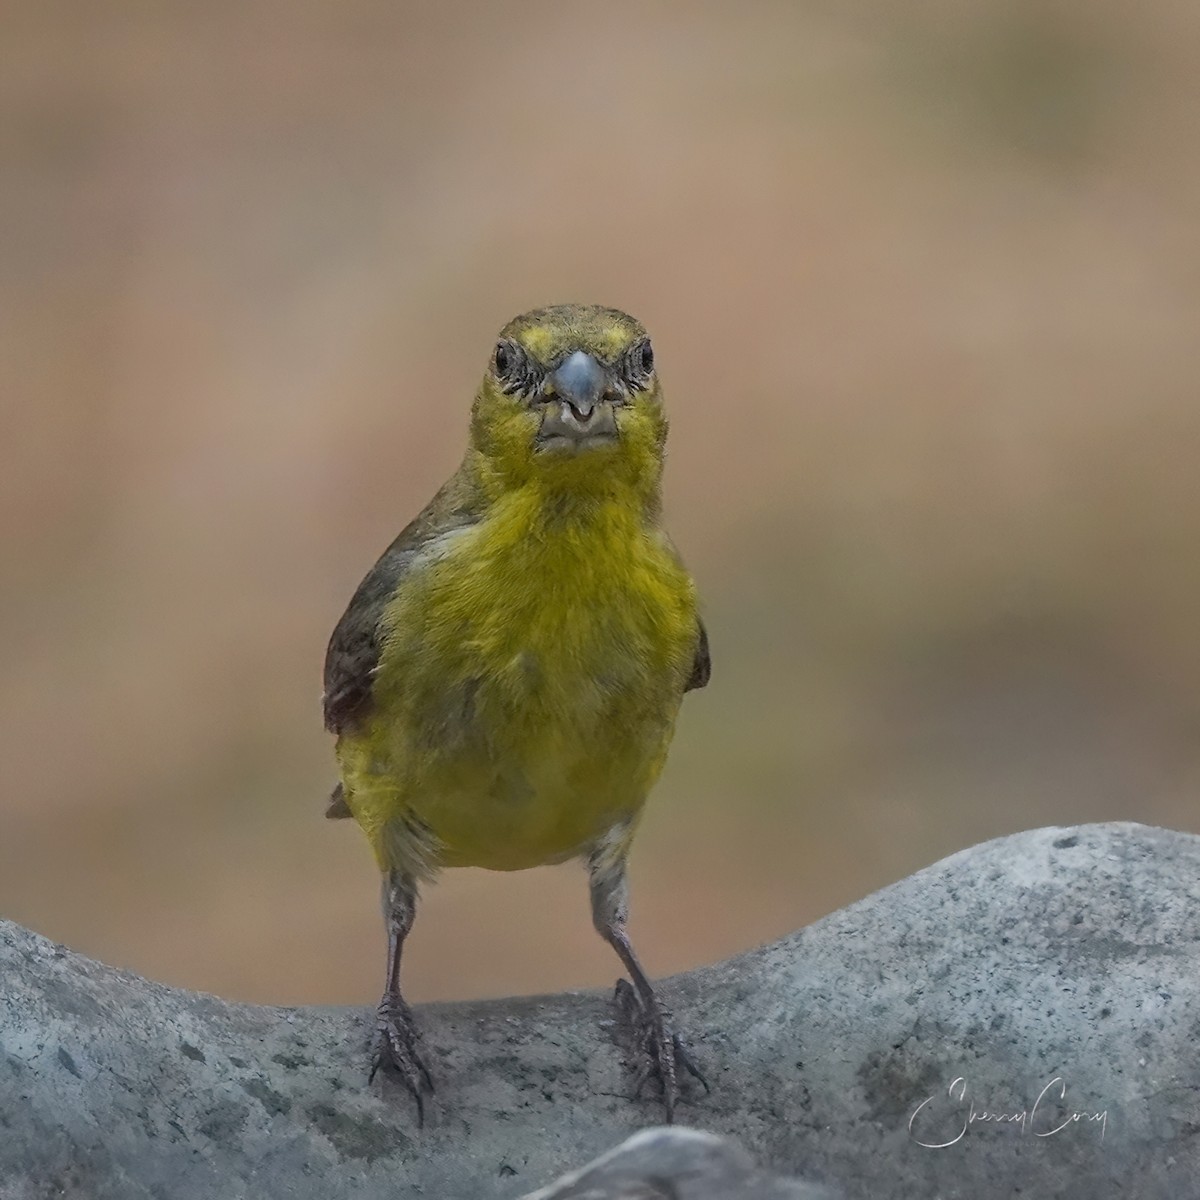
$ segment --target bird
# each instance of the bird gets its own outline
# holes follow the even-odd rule
[[[670,1123],[688,1075],[709,1088],[634,951],[628,932],[627,858],[644,804],[662,769],[685,692],[707,685],[712,663],[694,582],[662,522],[662,480],[667,423],[653,346],[643,325],[624,312],[596,304],[540,307],[515,318],[501,330],[471,407],[468,446],[459,468],[368,571],[331,635],[324,664],[324,720],[335,739],[339,777],[326,815],[353,818],[367,837],[381,872],[387,951],[385,987],[375,1018],[370,1080],[382,1069],[398,1077],[415,1099],[420,1121],[434,1085],[400,981],[401,954],[414,922],[419,889],[445,868],[473,866],[508,872],[580,858],[587,865],[593,926],[618,955],[629,978],[617,982],[616,1007],[630,1037],[636,1096],[654,1079]]]

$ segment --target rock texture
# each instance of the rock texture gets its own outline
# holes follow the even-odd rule
[[[1200,1197],[1200,837],[1119,823],[1024,833],[966,850],[773,945],[668,981],[663,989],[714,1087],[682,1108],[682,1121],[735,1139],[756,1161],[778,1172],[834,1184],[849,1198],[1017,1196],[1179,1198]],[[257,1008],[166,988],[89,961],[12,925],[0,924],[0,1199],[67,1195],[99,1200],[290,1197],[296,1199],[517,1198],[604,1152],[659,1115],[654,1103],[631,1100],[613,1040],[607,996],[588,994],[423,1007],[419,1015],[439,1089],[426,1127],[417,1129],[410,1100],[390,1083],[365,1086],[366,1013],[360,1010]]]
[[[731,1200],[839,1200],[831,1190],[760,1171],[743,1151],[728,1140],[709,1133],[676,1127],[659,1127],[635,1134],[615,1149],[546,1188],[528,1196],[524,1200]]]

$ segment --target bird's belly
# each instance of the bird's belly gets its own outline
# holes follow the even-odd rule
[[[662,766],[678,706],[666,679],[659,687],[585,672],[565,672],[558,678],[533,662],[527,651],[510,672],[473,682],[439,704],[427,705],[400,735],[394,762],[399,762],[405,810],[422,823],[437,842],[444,865],[473,865],[505,870],[560,861],[579,853],[613,826],[637,813]],[[455,719],[447,720],[447,706],[458,711]]]
[[[591,531],[585,547],[568,537],[532,537],[527,520],[510,533],[479,527],[410,581],[389,605],[385,643],[373,689],[375,712],[364,733],[339,745],[349,804],[386,866],[409,827],[421,829],[438,864],[517,869],[571,857],[639,810],[663,765],[695,645],[696,617],[693,587],[680,566],[650,539]]]

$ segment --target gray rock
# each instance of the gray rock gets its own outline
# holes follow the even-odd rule
[[[532,1193],[524,1200],[729,1200],[838,1200],[832,1191],[758,1170],[745,1152],[725,1138],[701,1131],[676,1127],[658,1127],[635,1134],[613,1150],[547,1188]]]
[[[1200,837],[1120,824],[1023,833],[962,852],[778,943],[668,981],[663,990],[714,1087],[683,1107],[681,1120],[736,1139],[765,1168],[839,1185],[847,1197],[1192,1197],[1200,1195],[1200,942]],[[389,1082],[365,1085],[366,1013],[360,1010],[258,1008],[175,991],[89,961],[9,924],[0,928],[0,1199],[67,1195],[95,1200],[291,1198],[511,1198],[527,1193],[605,1151],[660,1115],[652,1102],[631,1100],[612,1037],[607,996],[588,994],[424,1007],[418,1014],[439,1087],[426,1127],[417,1129],[411,1100]]]

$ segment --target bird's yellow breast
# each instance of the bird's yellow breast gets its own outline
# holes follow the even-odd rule
[[[660,532],[642,521],[640,506],[619,493],[575,499],[529,486],[497,499],[480,523],[435,539],[422,550],[385,610],[383,651],[373,689],[374,711],[363,731],[342,737],[338,749],[350,806],[386,866],[411,853],[407,840],[413,827],[427,832],[437,864],[516,869],[569,858],[638,812],[664,761],[696,643],[697,617],[693,584]]]

